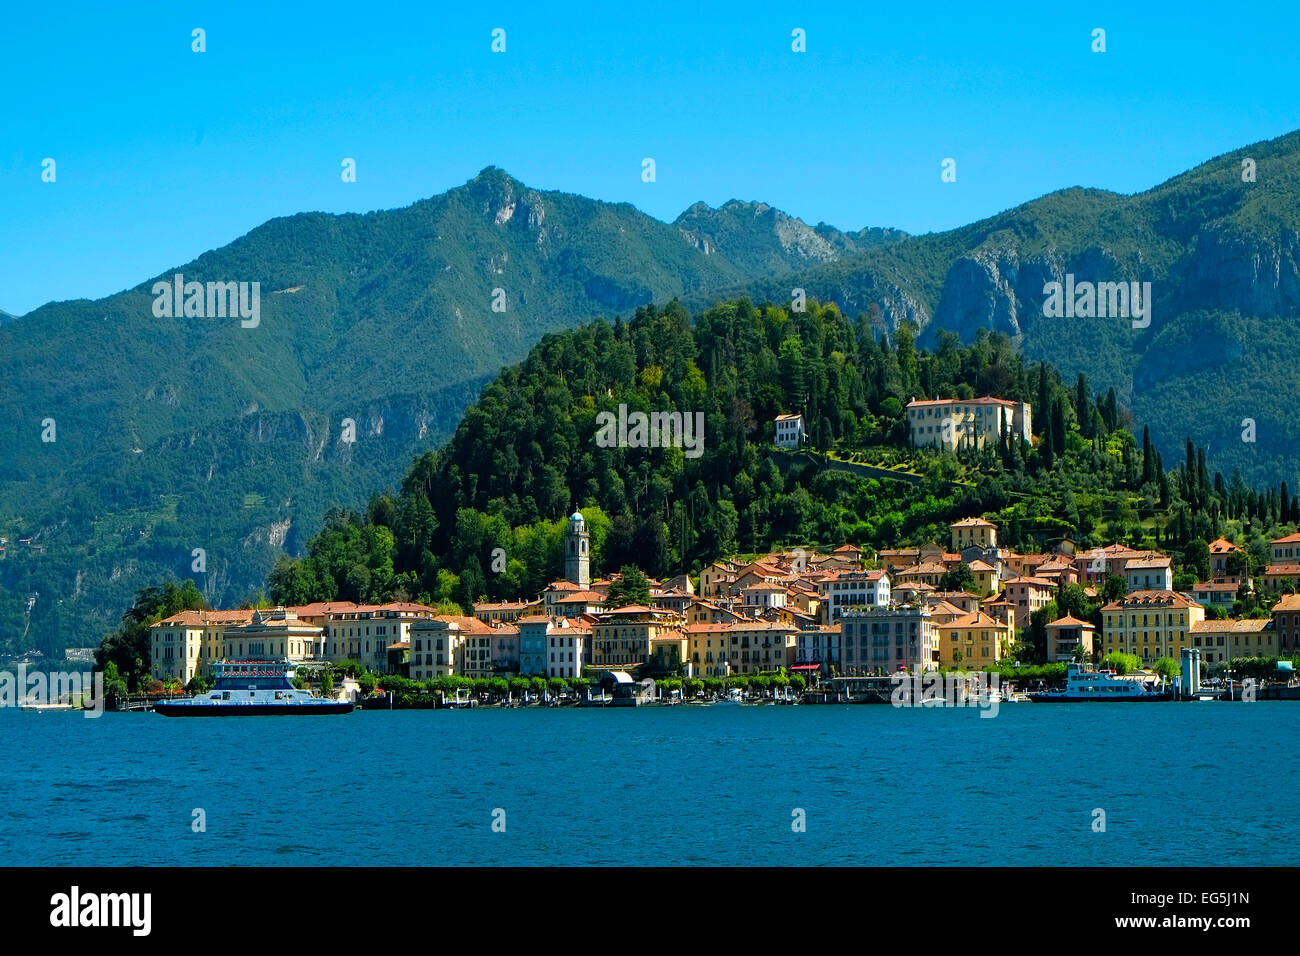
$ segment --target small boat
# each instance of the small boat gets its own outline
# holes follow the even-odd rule
[[[20,704],[19,709],[23,711],[43,712],[54,711],[71,711],[80,709],[70,703],[45,703],[28,701]]]
[[[1111,670],[1091,670],[1078,663],[1072,662],[1067,665],[1067,682],[1064,690],[1035,692],[1028,695],[1030,701],[1037,703],[1064,702],[1094,702],[1098,701],[1127,702],[1168,701],[1173,699],[1172,691],[1158,689],[1155,679],[1145,675],[1121,675]]]
[[[733,706],[742,704],[742,692],[737,688],[732,688],[725,697],[714,701],[713,706]]]
[[[307,691],[294,688],[291,681],[295,668],[287,661],[247,660],[243,661],[224,661],[214,664],[215,686],[209,693],[174,700],[158,701],[154,706],[154,712],[169,717],[194,716],[249,716],[282,715],[304,716],[349,713],[355,708],[352,702],[316,697]]]

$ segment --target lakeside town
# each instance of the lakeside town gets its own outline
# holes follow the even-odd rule
[[[665,581],[646,580],[649,601],[627,605],[611,599],[620,577],[589,580],[590,537],[578,511],[567,521],[565,579],[554,581],[534,600],[475,604],[472,616],[447,615],[415,602],[365,605],[341,601],[262,609],[183,611],[151,625],[151,674],[168,685],[203,686],[218,661],[257,658],[282,660],[299,667],[345,665],[426,685],[447,678],[474,680],[541,678],[542,693],[587,687],[607,672],[634,683],[645,677],[717,682],[734,677],[782,677],[776,686],[804,688],[830,679],[941,671],[994,672],[1023,644],[1034,616],[1070,589],[1100,604],[1100,626],[1067,613],[1044,623],[1046,662],[1097,664],[1125,654],[1158,673],[1160,660],[1178,661],[1192,650],[1210,673],[1237,659],[1286,656],[1300,637],[1300,595],[1286,594],[1263,616],[1236,619],[1225,614],[1255,583],[1237,571],[1242,549],[1221,537],[1210,545],[1212,576],[1186,592],[1176,591],[1170,557],[1117,544],[1076,554],[1067,541],[1050,553],[1023,554],[998,545],[996,525],[977,515],[951,523],[949,542],[875,552],[846,543],[826,553],[793,548],[746,561],[716,560],[695,577],[683,574]],[[1300,533],[1273,541],[1273,563],[1265,571],[1266,587],[1293,587]]]

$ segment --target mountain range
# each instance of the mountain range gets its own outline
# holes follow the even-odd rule
[[[278,552],[298,552],[332,506],[355,507],[402,476],[413,454],[443,442],[486,383],[548,332],[675,298],[696,309],[730,296],[789,303],[793,289],[871,317],[883,333],[911,321],[926,343],[946,328],[969,341],[982,326],[1008,333],[1027,357],[1087,375],[1094,390],[1112,388],[1167,456],[1180,453],[1184,436],[1209,447],[1216,469],[1268,482],[1293,473],[1300,445],[1291,414],[1300,390],[1286,357],[1300,305],[1300,132],[1218,157],[1147,192],[1129,196],[1089,189],[1065,189],[960,229],[920,236],[878,227],[849,232],[808,224],[761,202],[698,203],[668,224],[623,205],[530,188],[491,166],[457,189],[401,209],[357,215],[306,213],[270,221],[231,243],[104,299],[50,303],[19,318],[0,317],[0,348],[10,359],[0,385],[0,434],[11,451],[0,463],[0,648],[88,646],[114,623],[136,590],[167,576],[195,577],[213,604],[229,604],[257,590]],[[1043,315],[1044,285],[1070,275],[1081,281],[1150,281],[1155,305],[1149,328],[1116,318],[1054,319]],[[238,319],[155,316],[153,286],[179,273],[189,282],[259,282],[260,322],[246,329]],[[1253,419],[1255,442],[1243,442],[1244,419]],[[1242,177],[1245,159],[1253,160],[1254,182]]]

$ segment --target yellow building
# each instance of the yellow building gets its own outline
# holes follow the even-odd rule
[[[1192,646],[1202,648],[1203,659],[1208,662],[1220,663],[1246,657],[1277,656],[1279,652],[1277,634],[1273,618],[1254,619],[1218,619],[1202,621],[1192,626]]]
[[[1014,641],[1014,631],[1009,621],[999,621],[980,610],[954,619],[937,627],[940,641],[940,663],[946,667],[964,670],[978,670],[995,665],[1008,654]]]
[[[730,674],[748,675],[773,671],[781,667],[789,668],[794,665],[798,628],[789,624],[775,621],[746,621],[737,623],[688,625],[686,629],[688,659],[699,676],[726,676]]]
[[[1077,619],[1068,614],[1045,625],[1047,641],[1048,661],[1053,662],[1068,662],[1074,660],[1077,650],[1081,645],[1085,655],[1083,660],[1092,662],[1095,649],[1095,627],[1089,622]]]
[[[910,400],[905,409],[912,443],[917,447],[931,446],[950,451],[959,448],[981,447],[988,441],[997,442],[1003,433],[1030,442],[1032,431],[1032,412],[1030,404],[985,396],[980,398],[954,399]]]
[[[630,605],[602,613],[592,626],[593,666],[604,669],[626,669],[644,664],[653,657],[652,642],[670,632],[683,630],[683,618],[677,614],[640,605]]]
[[[323,625],[322,647],[317,656],[332,662],[351,660],[358,661],[374,672],[383,673],[388,669],[388,647],[394,643],[409,642],[412,626],[416,621],[432,619],[436,612],[431,608],[420,604],[395,602],[382,605],[341,605],[328,608]]]
[[[316,653],[322,638],[322,627],[299,620],[294,610],[281,607],[271,610],[255,610],[246,622],[227,624],[223,634],[224,647],[223,656],[225,660],[287,660],[294,663],[317,659]],[[386,667],[387,652],[385,647],[384,658]]]
[[[974,577],[975,582],[981,593],[992,594],[998,593],[1000,586],[1000,576],[997,568],[981,560],[977,559],[968,564]]]
[[[448,615],[420,619],[412,623],[410,630],[411,655],[410,660],[410,680],[425,681],[442,676],[464,676],[467,670],[483,676],[490,670],[493,653],[491,641],[475,646],[473,656],[467,657],[467,644],[470,638],[486,639],[496,632],[492,626],[473,617]]]
[[[1028,576],[1011,577],[1002,584],[1002,595],[1014,605],[1015,623],[1016,628],[1024,628],[1028,626],[1030,617],[1034,612],[1046,606],[1053,598],[1055,589],[1053,583],[1047,579]]]
[[[950,527],[953,552],[959,553],[968,547],[996,548],[997,534],[996,525],[982,518],[972,517],[952,523]]]
[[[227,627],[249,623],[254,612],[250,609],[230,611],[182,611],[150,626],[150,674],[161,680],[176,678],[186,685],[197,675],[211,675],[213,662],[226,659],[224,635]]]
[[[1137,655],[1146,665],[1164,656],[1179,660],[1183,648],[1193,646],[1190,641],[1193,626],[1205,620],[1204,607],[1177,592],[1162,590],[1138,590],[1103,608],[1103,640],[1100,648],[1103,656],[1114,651]]]
[[[700,597],[711,599],[725,596],[731,594],[731,588],[736,580],[738,568],[732,561],[717,561],[701,570]]]

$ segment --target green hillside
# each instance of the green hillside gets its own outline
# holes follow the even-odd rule
[[[206,570],[196,577],[211,604],[232,604],[259,588],[281,548],[297,554],[333,505],[358,507],[375,488],[395,483],[413,454],[445,440],[485,382],[551,331],[690,294],[708,295],[752,276],[728,252],[781,241],[730,233],[706,253],[674,226],[619,205],[530,188],[490,167],[462,187],[402,209],[342,216],[307,213],[270,221],[232,243],[102,300],[54,303],[0,325],[0,352],[8,359],[0,384],[0,437],[11,452],[0,460],[0,536],[9,539],[0,562],[0,650],[17,649],[20,636],[46,650],[95,644],[136,590],[165,575],[190,575],[196,548],[206,552]],[[260,325],[244,329],[236,318],[157,318],[152,287],[179,272],[189,281],[260,282]],[[759,218],[750,230],[775,229],[775,217]],[[344,420],[355,423],[356,442],[344,441]],[[781,229],[809,229],[782,216]]]
[[[932,351],[917,351],[907,326],[890,341],[875,339],[867,319],[851,321],[832,304],[797,313],[740,300],[718,304],[691,319],[679,304],[638,309],[630,322],[598,322],[545,337],[522,364],[506,369],[470,408],[448,444],[415,460],[397,492],[376,494],[364,513],[333,513],[302,559],[282,559],[270,576],[271,599],[290,605],[318,600],[457,602],[532,597],[561,574],[564,515],[580,507],[592,533],[593,575],[632,564],[657,577],[693,570],[718,557],[788,546],[834,547],[847,541],[878,548],[947,540],[950,521],[975,514],[993,515],[1008,546],[1035,553],[1068,540],[1081,549],[1119,542],[1173,553],[1182,574],[1208,577],[1208,541],[1225,534],[1241,542],[1258,566],[1267,559],[1267,537],[1300,522],[1300,503],[1286,489],[1251,491],[1236,474],[1230,481],[1208,469],[1204,453],[1187,446],[1186,462],[1166,469],[1162,455],[1133,436],[1112,391],[1096,394],[1082,376],[1067,384],[1047,365],[1028,366],[1006,337],[983,330],[965,347],[947,332]],[[1035,405],[1035,442],[1007,442],[957,457],[908,448],[904,396],[970,397],[991,392]],[[631,411],[700,413],[705,424],[704,451],[696,458],[679,447],[601,447],[598,416],[622,405]],[[770,444],[773,415],[794,409],[805,412],[819,459],[783,470]],[[899,468],[920,481],[863,478],[836,460]]]

